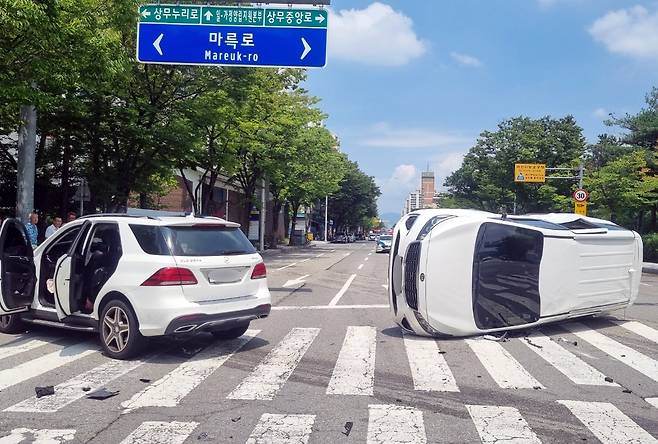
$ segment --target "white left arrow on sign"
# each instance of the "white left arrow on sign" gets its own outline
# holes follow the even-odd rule
[[[163,54],[163,52],[160,46],[160,44],[163,38],[164,34],[162,32],[156,39],[153,43],[153,45],[156,50],[159,54],[161,57]]]
[[[147,18],[151,15],[151,12],[147,10],[144,10],[141,14],[142,17]]]
[[[305,38],[301,38],[302,43],[304,47],[304,51],[303,52],[300,59],[303,60],[304,60],[307,55],[309,54],[312,49],[310,45],[308,43]]]
[[[304,280],[310,275],[305,275],[293,280],[289,280],[284,284],[283,285],[284,288],[286,288],[298,285],[304,283]]]

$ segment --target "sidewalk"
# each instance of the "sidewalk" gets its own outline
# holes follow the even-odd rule
[[[318,241],[312,241],[305,245],[294,246],[282,245],[278,245],[277,248],[269,249],[265,250],[264,252],[260,252],[261,256],[265,256],[263,257],[279,254],[283,254],[292,253],[297,251],[302,250],[313,248],[321,244],[328,244],[328,242]]]

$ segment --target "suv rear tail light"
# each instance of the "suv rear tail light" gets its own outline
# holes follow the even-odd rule
[[[172,267],[166,267],[159,270],[141,284],[144,286],[162,286],[185,285],[196,285],[198,282],[192,271],[186,268]]]
[[[251,279],[259,279],[266,278],[267,274],[266,265],[262,262],[256,265],[253,270],[251,277]]]

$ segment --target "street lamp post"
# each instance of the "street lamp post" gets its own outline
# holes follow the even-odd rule
[[[326,195],[325,198],[325,206],[324,225],[324,242],[328,241],[328,195]]]

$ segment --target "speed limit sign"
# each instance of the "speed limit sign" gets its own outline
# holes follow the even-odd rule
[[[576,202],[585,202],[588,200],[589,194],[586,190],[582,189],[578,189],[573,193],[573,197]]]

